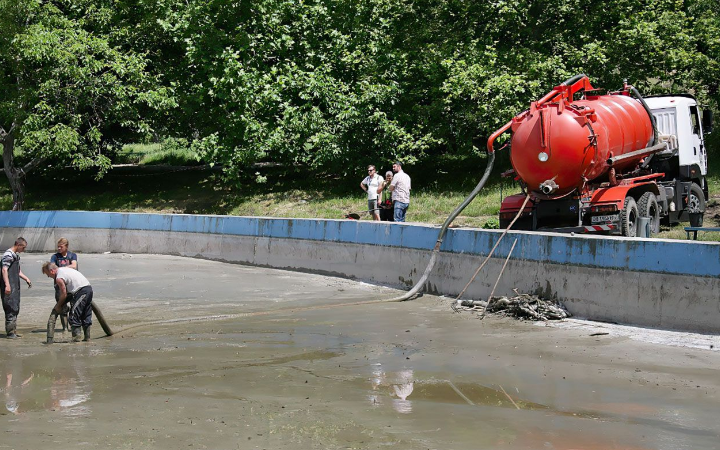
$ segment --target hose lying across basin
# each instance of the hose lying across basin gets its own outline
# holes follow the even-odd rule
[[[417,294],[426,282],[436,262],[437,256],[440,250],[441,245],[448,228],[453,221],[477,195],[482,189],[488,180],[494,166],[495,152],[489,152],[488,157],[488,163],[482,178],[475,188],[466,198],[446,219],[440,230],[429,262],[424,271],[422,276],[414,286],[407,292],[400,296],[384,300],[384,302],[400,302],[408,300]]]
[[[447,218],[441,227],[429,262],[418,282],[407,292],[400,296],[387,299],[368,301],[362,301],[339,304],[288,308],[279,310],[250,312],[246,313],[212,315],[206,316],[180,318],[148,322],[133,325],[117,330],[113,335],[120,335],[133,329],[153,325],[221,320],[285,313],[342,307],[356,306],[392,302],[400,302],[408,300],[415,296],[426,282],[436,262],[439,251],[448,228],[456,217],[462,212],[484,187],[493,169],[495,158],[494,152],[489,152],[487,166],[482,178],[474,189],[465,199]]]
[[[444,237],[451,223],[459,215],[484,187],[493,169],[495,157],[494,153],[489,153],[488,163],[482,178],[475,188],[466,198],[447,218],[441,228],[429,262],[422,276],[414,286],[406,293],[398,297],[369,301],[362,301],[339,304],[288,308],[278,310],[249,312],[248,313],[226,314],[170,319],[132,325],[118,330],[114,334],[119,335],[136,328],[154,325],[177,323],[198,322],[221,320],[286,313],[353,306],[357,306],[391,302],[402,302],[410,299],[418,293],[427,280],[435,264]]]

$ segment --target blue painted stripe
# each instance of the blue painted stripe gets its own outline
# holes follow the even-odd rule
[[[0,215],[0,228],[72,228],[136,230],[203,233],[282,238],[376,245],[429,250],[434,247],[439,227],[431,226],[346,220],[292,219],[224,216],[89,212],[75,211],[38,211],[20,212],[2,211]],[[495,252],[495,257],[506,257],[514,239],[519,240],[512,256],[518,259],[569,265],[676,274],[720,277],[720,244],[689,241],[640,240],[518,232],[513,232],[506,237]],[[501,234],[496,230],[450,229],[440,249],[447,252],[481,255],[487,255]]]

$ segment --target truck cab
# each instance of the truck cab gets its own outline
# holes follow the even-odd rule
[[[659,134],[673,137],[668,140],[668,150],[654,154],[648,165],[654,172],[666,174],[659,183],[666,192],[660,194],[658,198],[662,214],[667,222],[674,223],[688,220],[689,213],[703,213],[708,196],[708,188],[706,180],[707,170],[707,151],[704,140],[704,135],[712,130],[712,116],[708,110],[702,115],[696,100],[691,94],[683,95],[646,97],[645,100],[653,114]],[[668,200],[662,201],[662,196]]]

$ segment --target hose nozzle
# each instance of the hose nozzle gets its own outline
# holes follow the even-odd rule
[[[540,189],[543,194],[548,195],[552,194],[557,191],[559,187],[554,181],[554,179],[549,179],[551,180],[547,180],[540,184]]]

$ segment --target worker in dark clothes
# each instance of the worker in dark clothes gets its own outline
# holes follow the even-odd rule
[[[5,315],[5,321],[6,337],[12,339],[20,337],[16,331],[17,323],[17,319],[20,309],[20,279],[24,280],[30,289],[32,284],[29,278],[22,273],[20,266],[20,258],[19,254],[23,252],[27,245],[27,241],[20,236],[15,242],[13,246],[4,253],[1,263],[2,267],[2,279],[0,285],[0,294]]]
[[[90,341],[90,330],[92,323],[92,307],[93,291],[88,280],[77,270],[67,267],[58,268],[57,265],[51,262],[45,262],[42,267],[42,272],[47,276],[54,279],[59,288],[60,296],[54,310],[55,314],[60,314],[65,303],[70,302],[70,311],[68,319],[71,329],[74,343],[81,341],[80,331],[82,328],[84,335],[84,341]]]
[[[69,250],[69,242],[66,238],[62,237],[57,242],[57,253],[51,256],[50,262],[56,264],[58,268],[63,267],[69,267],[78,270],[78,260],[77,255]]]
[[[50,261],[59,267],[68,267],[78,270],[78,262],[77,255],[69,250],[69,242],[66,238],[62,237],[57,242],[57,253],[52,255]],[[62,312],[59,314],[63,332],[68,329],[68,323],[69,305],[67,302],[63,308]],[[59,300],[60,294],[58,285],[55,283],[55,296],[56,302]]]

